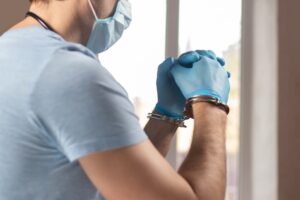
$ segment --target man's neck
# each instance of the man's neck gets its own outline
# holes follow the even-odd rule
[[[72,42],[79,43],[85,45],[87,44],[90,33],[94,20],[93,15],[85,16],[87,15],[82,13],[90,13],[84,10],[87,9],[91,9],[88,7],[86,7],[86,4],[80,5],[82,1],[78,1],[78,3],[75,7],[74,3],[69,3],[70,1],[54,1],[51,3],[46,5],[34,4],[30,5],[30,11],[36,14],[44,20],[60,35],[67,41]],[[39,22],[29,16],[11,28],[12,29],[23,28],[31,26],[40,26]]]

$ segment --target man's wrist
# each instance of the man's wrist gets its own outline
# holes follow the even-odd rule
[[[185,108],[185,112],[184,110],[185,115],[189,118],[194,118],[194,110],[193,105],[199,103],[208,103],[217,108],[224,111],[228,116],[230,110],[229,106],[223,103],[219,100],[219,98],[208,96],[196,96],[187,100],[187,102]]]
[[[148,118],[151,119],[163,122],[164,123],[177,127],[182,127],[186,128],[185,123],[184,125],[184,120],[185,122],[186,118],[182,118],[176,119],[163,115],[160,113],[154,110],[152,113],[148,113]]]
[[[223,117],[227,118],[227,115],[225,111],[219,108],[219,107],[208,102],[197,102],[192,104],[192,110],[194,117],[194,119],[199,118],[199,116],[202,116],[208,113],[212,113],[216,115],[217,116]]]

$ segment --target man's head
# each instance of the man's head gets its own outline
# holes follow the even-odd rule
[[[68,41],[77,42],[85,45],[92,51],[97,54],[106,50],[116,43],[122,35],[123,31],[128,27],[131,21],[131,7],[128,0],[29,0],[31,3],[30,11],[42,18],[59,34]]]

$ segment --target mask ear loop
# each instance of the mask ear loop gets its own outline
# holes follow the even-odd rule
[[[91,2],[91,0],[88,0],[88,2],[92,11],[94,16],[97,21],[98,17]]]

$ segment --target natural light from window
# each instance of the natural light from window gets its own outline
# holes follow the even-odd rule
[[[210,49],[216,52],[219,56],[223,56],[227,62],[226,68],[231,72],[231,94],[229,102],[231,109],[228,121],[227,134],[228,169],[227,200],[237,200],[238,190],[238,164],[239,142],[239,116],[240,58],[241,0],[185,0],[180,2],[179,52],[182,53],[190,50],[203,49]],[[165,52],[166,0],[153,0],[149,1],[131,0],[133,10],[133,20],[131,25],[119,42],[109,50],[99,56],[101,62],[125,88],[128,92],[129,96],[136,108],[136,112],[140,119],[141,126],[145,126],[147,113],[151,112],[157,100],[156,91],[156,74],[158,65],[164,60]],[[187,122],[188,128],[179,130],[177,140],[177,166],[181,163],[184,158],[189,147],[193,124],[191,120]]]
[[[218,56],[224,57],[226,61],[226,69],[231,72],[232,76],[230,80],[231,82],[231,93],[229,101],[229,105],[231,109],[228,120],[227,129],[227,159],[228,179],[226,200],[238,200],[238,166],[239,144],[239,113],[240,97],[239,93],[240,83],[240,49],[241,27],[241,0],[185,0],[180,2],[180,25],[179,32],[180,36],[179,43],[180,53],[197,49],[210,49],[216,52]],[[177,165],[180,165],[186,154],[189,149],[193,124],[189,121],[189,128],[185,130],[181,129],[178,135],[177,142],[177,158]]]

